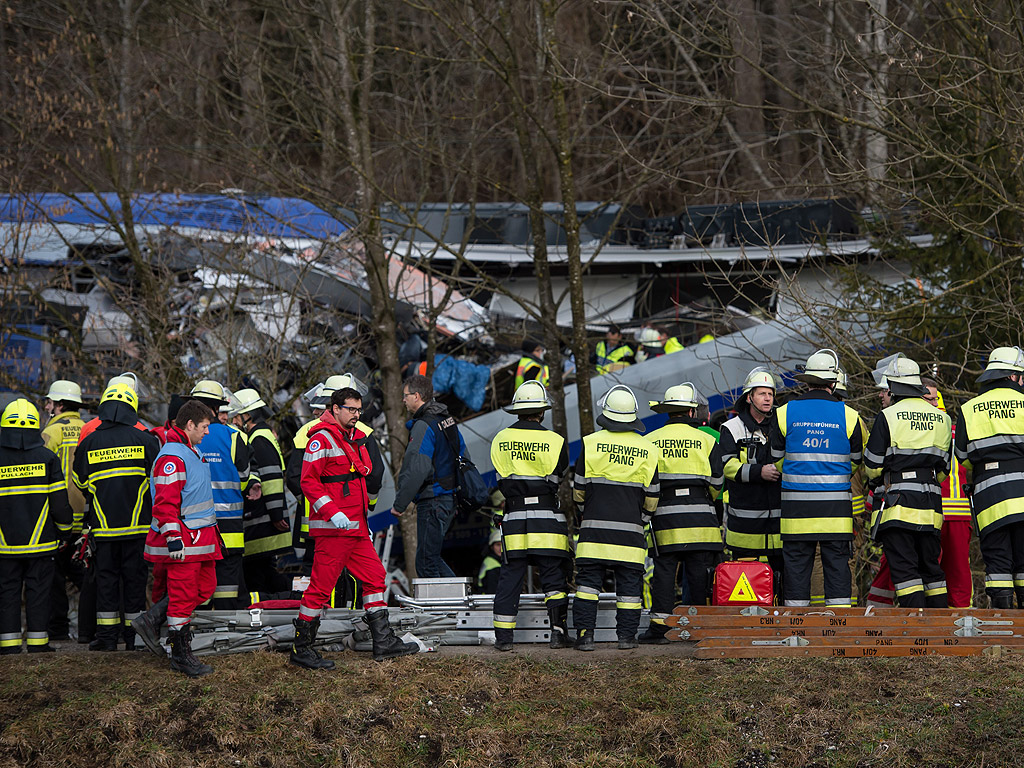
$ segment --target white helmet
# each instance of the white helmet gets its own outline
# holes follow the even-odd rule
[[[700,407],[700,396],[692,382],[685,382],[668,388],[662,401],[649,401],[650,408],[657,413],[670,413]]]
[[[615,385],[599,399],[598,406],[603,410],[597,420],[600,425],[606,427],[612,425],[617,428],[625,427],[631,430],[645,431],[645,427],[638,417],[638,406],[636,398],[631,389],[624,385]]]
[[[366,396],[370,390],[367,386],[350,373],[329,376],[323,384],[319,384],[304,394],[304,397],[313,408],[326,409],[330,406],[330,397],[335,391],[345,388],[351,388],[358,392],[362,398]]]
[[[67,401],[82,404],[82,399],[81,388],[77,383],[67,380],[57,380],[52,383],[46,396],[49,399],[53,401]]]
[[[838,380],[839,364],[838,357],[834,350],[828,349],[821,349],[809,356],[802,372],[796,374],[794,378],[803,382],[820,385],[835,384]]]
[[[227,393],[224,387],[218,382],[211,380],[199,380],[190,393],[191,397],[203,400],[217,401],[222,403],[228,401]]]
[[[996,348],[990,353],[987,365],[984,371],[977,380],[979,383],[1007,377],[1012,374],[1024,372],[1024,351],[1016,347],[1002,347]]]
[[[535,415],[551,408],[546,389],[539,381],[531,380],[523,383],[517,388],[510,405],[504,408],[506,412],[515,414],[528,415]]]
[[[266,409],[267,405],[263,400],[255,389],[246,388],[232,394],[230,402],[229,416],[235,416],[250,412],[262,407]]]
[[[840,367],[834,394],[844,397],[848,395],[848,374]]]
[[[139,390],[140,387],[137,375],[131,372],[125,372],[113,377],[107,382],[107,388],[115,384],[120,383],[126,384],[136,392],[136,395],[141,397]]]
[[[777,383],[775,377],[767,366],[758,366],[750,370],[745,380],[742,391],[742,395],[746,395],[754,389],[761,387],[770,388],[773,392],[777,390]]]
[[[880,373],[877,368],[873,373],[881,388],[887,389],[897,396],[920,396],[927,393],[927,388],[922,385],[920,374],[920,366],[915,362],[901,353],[898,353],[878,362],[880,364],[884,362],[885,366]]]
[[[231,409],[231,405],[233,397],[233,393],[226,387],[224,387],[225,402],[220,405],[218,411],[225,413],[229,413]]]

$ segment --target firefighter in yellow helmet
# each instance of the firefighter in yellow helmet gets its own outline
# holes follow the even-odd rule
[[[880,479],[885,488],[885,505],[873,511],[872,530],[874,537],[881,541],[894,585],[896,600],[901,607],[947,607],[946,579],[939,563],[942,518],[940,485],[950,471],[951,425],[949,416],[924,400],[928,389],[921,383],[920,368],[916,362],[901,355],[891,361],[885,374],[894,403],[876,416],[864,455],[864,465],[869,479]]]
[[[27,399],[19,398],[8,405],[0,417],[0,496],[3,500],[0,518],[0,654],[19,654],[22,648],[22,607],[24,591],[28,652],[35,653],[50,651],[48,629],[51,603],[50,598],[54,575],[53,555],[61,541],[70,535],[72,519],[59,457],[43,445],[38,410]]]
[[[816,550],[820,547],[826,606],[850,606],[852,602],[852,585],[849,562],[852,552],[853,530],[851,476],[862,460],[864,439],[858,414],[835,397],[834,391],[839,378],[839,360],[834,350],[824,349],[812,354],[797,379],[808,384],[811,389],[780,407],[777,412],[778,427],[770,437],[772,456],[781,472],[781,533],[783,546],[785,603],[789,606],[807,606],[810,602],[810,583]]]
[[[542,425],[543,413],[551,408],[546,390],[538,381],[527,381],[516,390],[512,403],[504,409],[518,418],[516,422],[500,431],[491,443],[490,456],[498,477],[498,489],[504,497],[504,508],[495,518],[500,531],[506,564],[501,567],[495,591],[493,618],[497,651],[511,650],[523,583],[530,566],[537,565],[551,629],[550,646],[556,648],[569,647],[567,620],[568,601],[566,567],[571,556],[566,516],[560,508],[557,495],[560,482],[568,470],[569,463],[566,439]]]
[[[596,420],[601,430],[584,437],[575,468],[573,497],[581,520],[576,555],[577,571],[575,600],[573,604],[574,622],[577,632],[576,649],[583,651],[593,651],[599,598],[606,571],[614,572],[616,588],[616,629],[619,649],[637,648],[637,633],[642,605],[642,580],[647,551],[645,529],[657,507],[660,493],[658,465],[662,450],[640,434],[645,428],[638,416],[638,405],[632,390],[622,385],[615,385],[598,402],[601,412]]]
[[[967,470],[972,487],[971,502],[980,537],[981,552],[986,566],[986,590],[995,608],[1013,608],[1015,591],[1018,607],[1024,606],[1024,480],[1020,480],[1024,467],[1024,352],[1018,347],[998,347],[991,352],[985,369],[978,379],[981,392],[961,406],[955,432],[956,457]]]
[[[135,631],[129,624],[145,610],[148,571],[143,555],[146,536],[151,525],[152,503],[149,475],[160,449],[158,437],[136,428],[138,400],[136,392],[126,381],[117,381],[104,390],[97,413],[101,421],[98,427],[83,439],[77,449],[73,466],[74,481],[89,501],[89,513],[85,521],[95,545],[96,589],[96,634],[89,650],[115,651],[122,636],[128,650],[135,649]]]
[[[716,563],[723,548],[722,536],[713,501],[721,492],[723,480],[718,446],[713,436],[699,429],[701,424],[696,417],[699,396],[693,384],[687,382],[668,388],[662,401],[649,404],[653,411],[670,415],[668,423],[647,437],[662,450],[657,466],[660,482],[660,498],[651,524],[654,534],[651,623],[646,633],[640,637],[640,643],[655,644],[666,643],[667,621],[675,606],[676,570],[682,565],[688,582],[691,604],[704,605],[707,601],[707,574]]]

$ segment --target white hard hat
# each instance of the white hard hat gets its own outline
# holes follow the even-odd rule
[[[658,329],[648,326],[641,329],[637,341],[641,344],[653,347],[658,347],[662,346],[661,336]]]
[[[754,389],[761,387],[770,388],[773,392],[777,390],[777,383],[775,377],[767,366],[757,366],[748,373],[743,385],[742,394],[746,395]]]
[[[663,401],[649,401],[650,408],[657,413],[668,413],[700,407],[699,395],[691,382],[681,384],[667,388]]]
[[[890,387],[893,383],[897,383],[921,386],[920,367],[916,362],[901,354],[899,354],[890,361],[883,374]]]
[[[225,402],[221,405],[219,407],[218,411],[221,412],[228,413],[231,409],[231,405],[233,394],[227,387],[223,387],[224,395]]]
[[[126,371],[111,378],[107,384],[108,388],[113,385],[119,383],[125,383],[134,390],[139,400],[140,401],[148,397],[149,393],[147,388],[140,382],[138,377],[134,372]]]
[[[200,380],[193,388],[190,393],[191,397],[207,400],[223,402],[228,402],[228,397],[225,388],[218,382],[211,380]]]
[[[230,401],[230,407],[228,412],[231,417],[250,412],[259,408],[265,408],[267,405],[255,389],[246,388],[232,394]]]
[[[837,354],[832,349],[821,349],[809,356],[802,372],[796,374],[794,378],[800,381],[813,384],[831,384],[837,382],[840,367]]]
[[[603,410],[597,420],[599,424],[606,427],[611,424],[617,427],[625,427],[643,432],[646,428],[637,416],[638,408],[636,397],[630,388],[624,385],[615,385],[601,397],[597,405]]]
[[[318,385],[306,393],[310,405],[315,408],[328,408],[330,404],[330,397],[335,391],[345,388],[351,388],[358,392],[361,397],[365,397],[369,391],[368,387],[350,373],[329,376],[322,385]]]
[[[77,383],[67,380],[57,380],[52,383],[46,396],[49,399],[53,401],[67,401],[82,404],[82,399],[81,388]]]
[[[490,532],[488,540],[488,547],[492,546],[496,544],[502,543],[502,535],[500,529],[495,529]]]
[[[517,388],[510,405],[503,409],[509,413],[525,415],[532,415],[540,413],[551,408],[546,389],[539,381],[531,380],[523,383]]]
[[[978,378],[977,382],[984,382],[1007,377],[1012,374],[1024,372],[1024,351],[1016,347],[1002,347],[996,348],[990,353],[985,371]]]

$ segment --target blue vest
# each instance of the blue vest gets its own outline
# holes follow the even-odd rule
[[[180,458],[185,463],[186,481],[182,491],[180,518],[187,529],[194,530],[215,525],[216,521],[211,475],[209,465],[201,460],[189,447],[181,443],[166,443],[158,455],[154,466],[159,466],[162,458],[169,455]],[[154,531],[159,531],[159,526],[155,518],[151,526]],[[152,484],[152,490],[155,501],[156,485]]]
[[[243,498],[241,492],[239,475],[233,461],[232,446],[233,435],[238,434],[235,430],[225,424],[216,423],[209,425],[209,433],[203,438],[200,449],[209,470],[212,480],[213,499],[218,520],[241,519],[243,515]]]
[[[846,408],[843,403],[817,399],[790,401],[786,407],[786,455],[782,466],[782,490],[814,492],[847,491],[851,489],[850,476],[851,472],[850,441],[847,433]]]

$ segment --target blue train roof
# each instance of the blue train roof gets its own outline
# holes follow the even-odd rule
[[[159,193],[147,194],[130,195],[131,214],[136,225],[176,228],[188,227],[273,237],[307,239],[329,239],[342,235],[349,227],[317,206],[298,198]],[[0,222],[27,222],[44,221],[58,224],[107,225],[112,221],[123,221],[120,198],[114,193],[68,195],[55,193],[25,195],[0,195]]]

